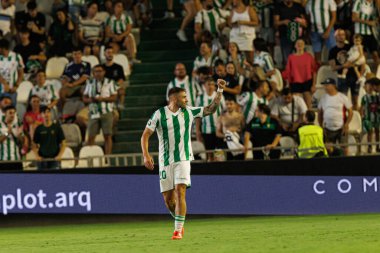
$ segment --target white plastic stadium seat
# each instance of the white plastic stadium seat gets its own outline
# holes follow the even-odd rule
[[[122,66],[123,67],[125,76],[129,76],[131,72],[130,73],[130,68],[128,58],[123,54],[115,54],[114,57],[114,62]]]
[[[91,145],[93,146],[86,146],[82,147],[79,154],[79,158],[98,157],[103,157],[104,155],[102,148],[96,145]],[[106,166],[104,158],[96,158],[92,160],[92,167],[102,167]],[[80,159],[77,167],[84,168],[86,168],[90,166],[87,159]],[[102,161],[102,165],[101,163],[100,161]]]
[[[281,150],[281,158],[286,159],[293,158],[294,156],[294,149],[291,149],[292,148],[297,146],[297,144],[293,138],[288,136],[284,136],[280,138],[280,144],[282,148],[286,148]],[[285,149],[288,148],[290,148],[289,149]]]
[[[100,20],[104,23],[106,23],[107,20],[109,16],[109,13],[105,11],[100,11],[99,13],[98,11],[95,17],[95,18]]]
[[[316,87],[316,90],[313,95],[313,100],[316,100],[317,101],[317,105],[318,104],[323,95],[326,93],[324,87],[319,86],[321,87]]]
[[[206,151],[205,147],[203,143],[198,141],[192,141],[192,145],[193,153],[195,154],[199,154],[199,156],[200,156],[202,160],[206,160],[206,155],[205,151]]]
[[[325,65],[320,67],[317,73],[316,82],[316,84],[317,88],[322,86],[321,83],[322,82],[326,79],[328,78],[332,78],[336,80],[337,80],[337,76],[336,72],[332,71],[331,67],[329,65]]]
[[[376,73],[376,77],[379,78],[380,78],[380,65],[378,65]]]
[[[247,152],[246,159],[253,159],[253,154],[252,150],[248,150]],[[248,149],[251,149],[252,147],[252,143],[250,140],[248,143]]]
[[[84,61],[90,63],[91,69],[95,66],[99,64],[99,61],[97,57],[93,55],[88,55],[90,56],[82,56],[82,61]]]
[[[354,136],[352,135],[348,135],[348,144],[353,144],[355,145],[350,145],[348,148],[348,155],[351,156],[356,156],[358,152],[358,149],[357,142]]]
[[[30,92],[33,87],[33,84],[29,81],[22,81],[17,89],[17,101],[18,103],[22,103],[27,104]]]
[[[277,88],[278,91],[282,91],[283,87],[283,81],[281,73],[278,69],[275,69],[275,73],[274,76],[276,80]]]
[[[351,121],[349,125],[349,134],[351,134],[357,136],[361,134],[362,130],[362,120],[359,112],[357,111],[353,111],[353,116]]]
[[[66,147],[64,152],[62,156],[63,159],[73,159],[71,160],[62,160],[61,163],[61,167],[64,168],[74,168],[75,166],[75,162],[74,158],[75,158],[74,154],[71,148],[70,147]]]
[[[49,79],[59,79],[62,75],[64,71],[66,64],[70,63],[69,62],[67,58],[63,57],[53,57],[49,59],[46,66],[46,77]]]
[[[66,143],[68,147],[75,148],[80,146],[82,142],[81,132],[78,125],[74,124],[62,124],[61,126],[64,133],[66,139]]]
[[[95,145],[102,146],[104,145],[105,141],[104,136],[101,128],[100,131],[98,135],[96,135],[95,140]],[[88,131],[89,130],[86,130],[85,141],[85,145],[87,145],[89,136]]]

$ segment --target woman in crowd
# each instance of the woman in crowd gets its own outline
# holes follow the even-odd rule
[[[48,39],[48,43],[50,47],[49,54],[51,56],[64,56],[72,50],[73,44],[72,40],[73,42],[74,25],[68,16],[65,10],[61,10],[63,9],[57,11],[55,20],[51,26],[49,32]]]

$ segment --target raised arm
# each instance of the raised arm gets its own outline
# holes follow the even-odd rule
[[[217,94],[210,104],[209,105],[204,107],[203,114],[203,116],[207,116],[212,114],[216,112],[217,109],[220,104],[222,97],[223,90],[226,85],[226,81],[222,79],[218,79],[217,81],[218,89]]]

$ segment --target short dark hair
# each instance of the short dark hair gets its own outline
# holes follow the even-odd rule
[[[19,28],[19,33],[24,34],[28,33],[29,35],[30,33],[29,29],[25,28],[21,28],[20,30]]]
[[[268,51],[267,44],[265,40],[261,38],[256,38],[253,42],[255,50],[259,51],[263,51],[267,52]]]
[[[263,103],[262,103],[258,105],[258,111],[265,113],[266,115],[270,115],[271,114],[271,110],[268,105],[267,105]]]
[[[212,44],[209,42],[203,42],[200,44],[205,44],[211,49],[212,48]]]
[[[9,41],[5,39],[1,39],[0,42],[0,49],[6,49],[8,50],[10,46],[10,45]]]
[[[380,85],[380,79],[376,77],[372,78],[371,78],[365,81],[367,82],[364,83],[369,84],[375,86]]]
[[[105,66],[101,64],[99,64],[95,65],[92,69],[98,68],[102,68],[104,72],[105,70]]]
[[[206,66],[202,66],[203,67],[199,67],[197,70],[197,74],[210,75],[211,75],[212,72],[210,67]]]
[[[5,113],[9,110],[13,109],[16,110],[16,107],[14,105],[10,105],[8,106],[7,106],[3,109]]]
[[[124,4],[122,0],[114,0],[113,2],[113,6],[114,8],[117,4],[121,3],[123,6],[124,8]]]
[[[233,96],[227,96],[226,98],[225,96],[225,101],[232,101],[236,103],[236,98]]]
[[[226,66],[226,65],[223,60],[219,59],[215,61],[214,66],[215,68],[221,65]]]
[[[11,95],[6,94],[2,94],[0,97],[0,103],[3,99],[7,99],[11,100],[13,99],[9,96]]]
[[[37,70],[36,75],[38,75],[40,73],[44,73],[46,76],[45,70],[40,68],[40,69]]]
[[[305,115],[306,121],[311,123],[315,121],[315,113],[313,111],[309,110],[307,111],[306,111]]]
[[[99,6],[99,5],[96,1],[92,1],[87,4],[87,8],[89,8],[93,5],[95,4],[95,6],[96,4],[98,8]]]
[[[176,87],[172,88],[171,88],[168,93],[168,95],[169,97],[173,95],[176,95],[181,92],[186,92],[186,90],[182,88]]]
[[[78,52],[78,51],[82,52],[82,48],[78,46],[74,46],[74,48],[73,46],[71,52]]]
[[[48,106],[44,105],[41,105],[40,108],[40,113],[45,113],[47,111],[51,111],[51,110]]]
[[[35,10],[37,8],[37,4],[35,0],[31,0],[33,1],[29,1],[27,4],[27,10]]]
[[[290,88],[288,87],[285,88],[284,87],[281,93],[281,95],[286,96],[293,94],[292,93]]]

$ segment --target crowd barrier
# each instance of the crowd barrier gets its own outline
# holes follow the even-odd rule
[[[379,192],[380,156],[340,157],[339,158],[319,159],[244,161],[235,161],[219,163],[193,163],[192,168],[192,182],[187,194],[188,214],[239,215],[284,215],[317,214],[358,213],[380,212]],[[159,177],[157,168],[152,172],[140,166],[121,168],[111,167],[85,170],[79,169],[51,171],[0,171],[0,212],[5,215],[13,213],[72,214],[167,214],[159,189]]]

